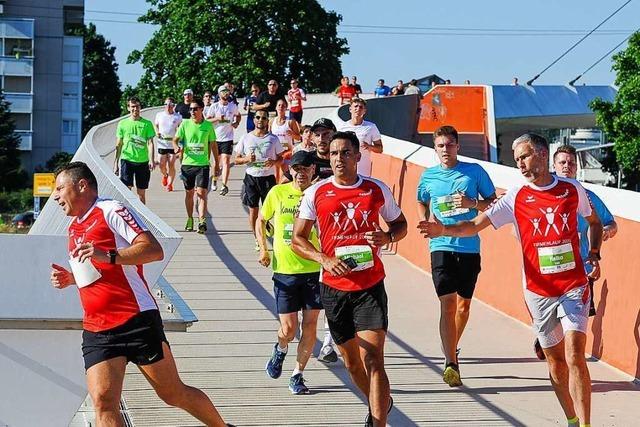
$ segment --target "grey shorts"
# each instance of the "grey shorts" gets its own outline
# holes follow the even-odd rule
[[[524,291],[525,301],[533,320],[533,328],[543,349],[552,347],[563,341],[566,331],[578,331],[586,334],[588,323],[588,317],[590,302],[589,289],[586,285],[568,291],[559,297],[549,297],[541,296],[526,289]]]

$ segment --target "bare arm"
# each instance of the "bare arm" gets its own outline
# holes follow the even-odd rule
[[[454,224],[443,225],[435,216],[432,222],[425,220],[420,221],[417,227],[424,236],[426,238],[433,238],[442,236],[463,237],[468,237],[476,235],[482,230],[492,224],[489,218],[485,213],[482,213],[471,220],[458,222]]]
[[[383,151],[383,145],[381,139],[371,142],[374,144],[372,145],[368,145],[367,149],[368,148],[371,151],[377,153],[382,153]]]
[[[591,215],[585,218],[589,224],[589,231],[590,251],[587,257],[586,262],[592,265],[593,269],[589,275],[589,277],[595,280],[599,278],[601,273],[599,263],[599,255],[601,246],[603,239],[603,226],[595,210],[592,210]]]
[[[150,137],[147,143],[147,144],[149,160],[148,165],[149,163],[149,169],[152,170],[155,168],[155,160],[154,139]]]
[[[616,222],[615,220],[610,223],[604,226],[603,229],[603,241],[605,241],[611,238],[615,237],[616,233],[617,235],[618,227]]]
[[[114,162],[114,172],[117,176],[119,173],[119,165],[121,152],[123,144],[123,140],[117,137],[116,142]]]
[[[418,221],[428,221],[430,216],[430,211],[429,207],[431,203],[427,202],[418,201],[417,204]]]
[[[256,239],[259,245],[260,249],[259,257],[258,262],[265,267],[268,267],[270,263],[270,256],[268,251],[266,235],[266,224],[267,220],[265,220],[261,213],[259,213],[255,226]]]
[[[461,192],[458,192],[452,196],[453,201],[455,208],[463,208],[476,209],[480,211],[483,211],[491,205],[496,198],[496,194],[494,193],[486,198],[482,199],[478,198],[477,199],[468,197]]]
[[[394,242],[396,242],[404,238],[407,234],[407,221],[403,214],[402,214],[392,222],[386,222],[389,230],[386,232],[382,231],[378,225],[374,224],[376,230],[366,232],[364,236],[367,241],[370,245],[379,247]]]
[[[290,127],[292,133],[292,137],[294,141],[300,141],[301,139],[300,130],[298,122],[294,120],[289,120],[289,129]]]
[[[294,228],[292,238],[292,250],[297,254],[303,258],[317,262],[321,264],[324,270],[334,276],[339,277],[347,274],[352,270],[342,260],[336,257],[331,257],[321,252],[314,247],[309,239],[314,222],[315,221],[297,218],[294,224]]]
[[[241,120],[241,116],[239,112],[237,112],[234,116],[231,125],[234,129],[237,128]]]
[[[161,260],[163,259],[164,255],[162,247],[154,236],[148,230],[138,235],[134,240],[129,247],[120,249],[117,252],[115,263],[119,265],[139,265]],[[94,247],[92,243],[85,243],[77,246],[72,252],[72,257],[80,257],[80,261],[91,258],[98,262],[109,263],[110,259],[106,251]]]

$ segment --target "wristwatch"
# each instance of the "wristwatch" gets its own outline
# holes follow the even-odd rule
[[[116,256],[118,255],[117,250],[113,249],[108,251],[109,260],[110,264],[116,264]]]
[[[590,249],[589,253],[590,255],[594,255],[597,260],[600,261],[601,259],[600,250],[596,249]]]

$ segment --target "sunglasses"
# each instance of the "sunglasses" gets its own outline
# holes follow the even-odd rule
[[[188,109],[190,110],[188,111],[196,111],[201,107],[192,107]]]
[[[176,104],[169,102],[167,102],[163,105],[168,106],[173,106]]]
[[[268,120],[268,117],[266,116],[255,116],[255,118],[254,116],[255,120]]]

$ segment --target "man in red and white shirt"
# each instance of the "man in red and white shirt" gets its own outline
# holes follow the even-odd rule
[[[290,83],[290,87],[291,87],[287,93],[287,99],[289,106],[289,119],[294,120],[301,124],[302,120],[303,113],[303,109],[302,102],[307,100],[305,91],[299,87],[299,83],[297,79],[292,79]]]
[[[81,162],[72,162],[60,169],[57,174],[53,198],[72,219],[69,229],[69,251],[72,262],[91,263],[88,268],[98,272],[90,284],[85,280],[76,280],[74,273],[56,264],[52,264],[51,281],[53,286],[60,289],[77,284],[84,312],[83,351],[88,388],[95,407],[97,424],[103,426],[124,426],[119,405],[127,362],[135,363],[152,385],[158,394],[167,404],[182,408],[207,425],[226,426],[213,404],[202,391],[186,385],[180,380],[172,354],[165,336],[159,311],[143,273],[143,264],[163,260],[163,248],[137,216],[118,201],[99,199],[96,178],[87,165]]]
[[[590,425],[591,382],[585,357],[586,333],[588,321],[589,301],[588,281],[580,253],[577,219],[579,214],[589,222],[591,248],[586,262],[599,269],[599,252],[602,239],[602,224],[592,208],[585,190],[577,181],[552,175],[548,169],[549,159],[548,142],[537,134],[526,134],[513,141],[514,160],[528,183],[511,189],[484,212],[473,219],[446,226],[438,222],[421,221],[418,227],[426,237],[451,236],[460,237],[473,235],[490,225],[497,228],[509,223],[513,223],[522,248],[523,258],[523,278],[525,302],[533,319],[533,326],[545,354],[554,390],[570,426]],[[571,395],[568,384],[572,384]]]
[[[352,380],[369,400],[369,410],[366,425],[386,426],[387,413],[391,406],[390,389],[384,366],[384,344],[388,322],[387,296],[384,287],[385,270],[379,255],[382,246],[401,239],[406,235],[407,223],[389,188],[379,180],[358,176],[357,171],[360,143],[354,132],[337,132],[332,138],[330,146],[330,161],[334,176],[317,183],[305,191],[293,231],[293,250],[301,257],[321,263],[321,298],[332,335],[339,348]],[[321,250],[317,250],[312,244],[309,237],[314,224],[317,224]],[[388,231],[382,231],[378,223],[380,216],[387,223]]]

